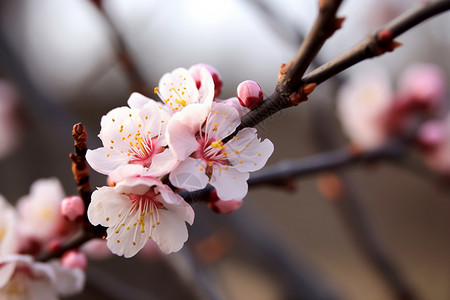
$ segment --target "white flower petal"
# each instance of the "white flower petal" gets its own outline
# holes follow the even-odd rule
[[[175,114],[170,121],[167,130],[167,141],[170,148],[179,160],[183,160],[194,152],[199,146],[199,145],[196,139],[196,135],[199,131],[209,112],[209,108],[205,105],[199,104],[191,104],[180,112]]]
[[[203,161],[195,159],[188,157],[183,161],[170,173],[169,178],[170,182],[175,186],[179,188],[185,189],[188,191],[193,191],[205,188],[208,182],[208,177],[205,173],[206,165]]]
[[[164,151],[154,156],[151,165],[146,173],[146,177],[147,176],[159,177],[167,174],[173,170],[176,166],[178,162],[178,161],[173,153],[170,149],[165,149]]]
[[[205,128],[205,132],[208,136],[213,138],[217,140],[221,140],[229,135],[234,132],[234,131],[240,123],[239,114],[235,108],[229,105],[214,102],[211,107],[211,110],[206,121]]]
[[[158,88],[158,92],[160,96],[164,103],[174,111],[179,111],[183,109],[186,105],[194,103],[198,103],[199,99],[199,92],[197,88],[194,80],[191,76],[188,70],[182,68],[178,68],[171,72],[163,75],[159,82]]]
[[[164,188],[158,188],[164,201],[164,206],[170,211],[174,212],[178,218],[187,222],[191,225],[193,224],[195,214],[191,206],[179,195],[174,193],[168,186],[164,186]]]
[[[160,210],[160,223],[157,227],[152,236],[152,239],[156,242],[163,253],[168,254],[172,252],[176,252],[180,250],[186,241],[188,237],[188,233],[185,222],[169,211]]]
[[[218,197],[222,200],[243,199],[247,193],[248,189],[247,181],[249,177],[249,172],[241,172],[232,167],[218,168],[220,167],[214,167],[213,173],[210,180],[212,187],[213,185],[216,189]]]
[[[130,108],[140,109],[141,108],[148,103],[151,99],[137,92],[133,92],[130,96],[128,100],[127,99],[127,104],[128,104]]]
[[[274,147],[271,141],[267,139],[262,142],[257,137],[255,128],[244,128],[235,137],[225,144],[225,150],[228,154],[227,157],[231,164],[238,170],[244,172],[252,172],[261,169],[266,163],[271,154],[273,153]]]
[[[129,206],[129,198],[125,195],[119,194],[114,191],[114,188],[105,186],[100,188],[92,193],[92,199],[87,211],[89,220],[93,225],[101,225],[107,227],[113,226],[119,222],[123,214],[127,213]]]
[[[116,152],[104,147],[93,150],[88,149],[86,155],[86,159],[88,163],[93,169],[99,173],[107,175],[113,171],[120,166],[128,163],[128,159],[126,156]]]
[[[209,106],[211,106],[212,103],[214,99],[215,92],[215,88],[213,79],[211,74],[206,68],[202,68],[200,72],[201,72],[201,84],[199,92],[200,96],[199,102]]]

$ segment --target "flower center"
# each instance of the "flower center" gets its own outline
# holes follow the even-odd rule
[[[154,155],[160,153],[164,150],[164,147],[159,146],[155,137],[152,139],[147,136],[142,137],[136,137],[136,143],[130,143],[131,147],[128,152],[130,157],[129,164],[139,164],[145,167],[150,167]]]
[[[194,152],[194,158],[201,159],[207,163],[207,173],[212,173],[212,169],[211,169],[214,164],[223,165],[228,165],[227,154],[224,150],[225,146],[223,144],[221,140],[207,139],[200,137],[197,140],[200,145],[196,152]]]

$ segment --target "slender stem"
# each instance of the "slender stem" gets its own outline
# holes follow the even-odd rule
[[[303,83],[314,83],[319,84],[327,80],[337,74],[366,59],[381,55],[387,52],[394,50],[395,46],[393,43],[394,39],[411,28],[426,20],[450,9],[450,0],[441,0],[433,2],[426,2],[414,9],[403,14],[396,18],[388,24],[379,29],[375,34],[367,36],[365,39],[346,52],[308,74],[302,79]]]
[[[75,153],[70,153],[69,156],[72,162],[72,172],[74,176],[74,179],[77,185],[77,189],[81,198],[82,198],[86,208],[88,206],[91,200],[91,189],[89,181],[89,168],[87,163],[85,157],[87,151],[87,147],[86,143],[88,136],[85,127],[80,123],[73,125],[72,135],[74,140],[74,147]]]
[[[401,15],[385,26],[378,30],[376,34],[370,35],[364,40],[343,54],[303,77],[301,80],[290,80],[290,87],[294,86],[300,93],[296,95],[288,92],[293,89],[286,90],[287,93],[281,92],[280,82],[287,81],[283,74],[295,75],[291,72],[296,68],[289,65],[296,66],[305,64],[296,61],[300,59],[298,56],[288,65],[289,74],[282,66],[281,74],[283,79],[279,80],[276,90],[268,97],[256,108],[243,117],[240,125],[233,134],[223,141],[227,141],[239,131],[246,127],[252,127],[279,111],[297,104],[307,99],[307,93],[302,93],[302,87],[306,87],[309,84],[319,84],[365,59],[380,55],[393,50],[399,45],[393,39],[422,22],[450,9],[450,0],[440,0],[433,2],[425,2],[413,10]],[[292,99],[292,96],[297,96],[299,99]],[[299,67],[300,73],[303,67]]]
[[[314,23],[312,28],[301,45],[295,57],[287,66],[285,73],[281,74],[280,80],[278,82],[278,88],[280,92],[286,92],[289,94],[299,89],[301,79],[308,68],[327,39],[340,27],[340,23],[335,16],[342,0],[321,0],[319,3],[319,13]]]
[[[72,162],[72,171],[80,197],[82,198],[86,208],[88,207],[91,201],[91,197],[92,193],[89,181],[89,168],[85,157],[87,149],[87,145],[86,144],[88,137],[85,127],[80,123],[73,125],[72,135],[74,140],[74,152],[69,155]],[[45,261],[62,256],[65,251],[79,247],[87,241],[94,238],[101,238],[105,237],[106,231],[104,227],[100,226],[94,226],[89,222],[86,211],[77,233],[76,233],[67,240],[58,248],[41,253],[36,259],[40,261]]]
[[[290,180],[304,176],[312,175],[327,170],[331,170],[355,165],[359,163],[368,163],[377,161],[383,159],[393,161],[403,158],[406,151],[409,140],[405,138],[400,138],[392,141],[384,146],[374,150],[356,152],[349,148],[339,149],[300,159],[284,161],[260,171],[252,174],[247,182],[250,187],[255,187],[263,185],[268,185],[285,186]],[[207,201],[209,194],[213,189],[212,185],[201,190],[193,192],[182,191],[179,193],[187,202],[192,203],[198,201]]]
[[[298,104],[303,101],[307,101],[307,95],[312,91],[305,91],[301,79],[306,70],[310,65],[325,42],[339,27],[343,19],[337,19],[335,15],[342,1],[343,0],[319,0],[319,13],[311,30],[302,43],[295,57],[286,65],[282,65],[275,90],[272,95],[268,97],[257,107],[243,117],[240,124],[233,134],[223,140],[224,143],[233,137],[237,132],[246,127],[252,127],[269,117],[273,114],[281,110]]]

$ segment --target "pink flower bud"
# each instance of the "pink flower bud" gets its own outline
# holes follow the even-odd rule
[[[75,221],[75,220],[83,215],[85,211],[85,207],[82,199],[78,196],[71,196],[63,199],[60,206],[61,212],[62,215],[66,218],[71,221]]]
[[[425,151],[429,150],[433,150],[437,148],[444,143],[445,139],[445,131],[443,122],[439,121],[428,121],[423,124],[420,128],[417,137],[419,144]]]
[[[415,64],[406,69],[402,75],[400,82],[400,91],[411,103],[411,104],[420,109],[434,107],[442,101],[445,95],[445,79],[444,74],[439,67],[431,64]]]
[[[250,80],[246,80],[238,85],[237,90],[237,96],[241,105],[250,109],[252,109],[259,105],[262,101],[264,97],[263,92],[259,84],[255,82]]]
[[[225,214],[230,213],[236,210],[241,207],[243,203],[242,199],[240,200],[233,199],[231,200],[221,200],[217,195],[217,191],[214,189],[210,194],[208,201],[208,206],[215,212],[221,214]]]
[[[215,92],[215,98],[219,96],[221,93],[223,82],[217,70],[213,67],[207,64],[201,63],[193,65],[189,69],[189,71],[194,80],[195,80],[197,88],[199,89],[201,85],[201,70],[202,68],[206,68],[208,70],[212,77],[214,82]]]
[[[62,255],[61,261],[61,265],[69,269],[77,269],[77,268],[81,269],[85,269],[87,265],[87,258],[85,254],[77,250],[70,250],[66,252]]]

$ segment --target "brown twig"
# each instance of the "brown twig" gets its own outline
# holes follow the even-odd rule
[[[348,51],[305,76],[300,81],[299,77],[303,75],[302,70],[307,63],[316,52],[312,50],[309,54],[307,50],[302,50],[303,55],[308,57],[300,60],[299,53],[294,60],[287,65],[282,65],[280,72],[280,78],[277,84],[275,91],[268,97],[256,108],[245,115],[242,119],[240,125],[233,134],[223,140],[225,142],[242,129],[246,127],[252,127],[279,111],[286,108],[293,106],[307,99],[308,94],[312,92],[317,85],[365,59],[380,55],[393,50],[400,45],[393,39],[424,21],[432,17],[450,9],[450,0],[440,0],[433,2],[425,2],[415,9],[411,11],[401,15],[385,26],[380,29],[373,35],[371,35]],[[320,49],[320,41],[324,42],[323,38],[315,42],[307,42],[313,44],[311,47],[303,46],[308,49]],[[336,23],[343,19],[332,17],[333,23],[337,28]],[[293,79],[287,80],[288,76],[294,76]],[[286,85],[290,88],[285,90]],[[301,75],[296,74],[297,70]],[[322,16],[319,14],[318,19]],[[289,82],[288,86],[285,82]]]
[[[387,52],[393,51],[397,47],[401,45],[393,39],[422,22],[430,18],[446,11],[450,9],[450,0],[442,0],[433,2],[426,2],[416,8],[401,15],[388,24],[379,29],[375,34],[369,36],[351,49],[305,76],[302,80],[303,83],[314,83],[319,84],[354,65],[366,59],[381,55]]]
[[[396,161],[405,157],[407,146],[412,141],[404,137],[393,141],[377,149],[366,151],[355,151],[350,147],[330,151],[304,158],[284,161],[260,171],[252,174],[247,182],[249,187],[255,187],[265,185],[273,185],[283,187],[292,180],[302,177],[316,174],[326,170],[332,170],[340,168],[349,167],[361,163],[370,163],[382,160]],[[201,190],[193,192],[183,191],[179,193],[186,201],[190,203],[208,200],[209,193],[213,190],[213,186],[208,186]]]
[[[280,70],[278,79],[275,91],[258,106],[243,117],[240,125],[233,134],[223,140],[223,143],[227,141],[240,130],[246,127],[252,127],[269,117],[273,114],[281,110],[298,104],[307,100],[309,95],[317,85],[313,83],[305,85],[300,80],[325,42],[341,25],[344,19],[335,17],[342,0],[319,0],[319,13],[312,28],[304,40],[295,57],[287,64],[282,64]]]
[[[74,153],[70,153],[69,156],[72,162],[72,171],[80,197],[82,198],[86,208],[89,206],[92,193],[89,181],[89,168],[85,157],[87,149],[86,143],[88,136],[85,127],[80,123],[78,123],[73,126],[72,136],[74,140]],[[40,254],[36,259],[40,261],[45,261],[62,256],[67,250],[78,248],[87,241],[94,238],[103,238],[105,235],[105,228],[101,226],[94,226],[88,221],[87,212],[85,212],[84,217],[79,230],[59,247],[54,248]]]
[[[74,140],[74,153],[70,153],[69,156],[72,162],[72,172],[74,176],[74,179],[77,185],[77,189],[81,198],[82,198],[86,208],[88,206],[91,200],[91,189],[89,181],[89,168],[85,158],[87,147],[86,143],[88,136],[85,127],[80,123],[73,125],[72,136]]]

